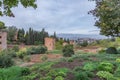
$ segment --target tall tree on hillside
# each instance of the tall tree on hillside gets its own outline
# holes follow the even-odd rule
[[[11,26],[7,28],[8,36],[7,37],[8,41],[12,42],[13,40],[14,42],[17,31],[17,28],[15,26]]]
[[[49,36],[48,32],[46,32],[44,28],[43,28],[41,32],[40,33],[40,37],[41,35],[40,39],[41,43],[42,41],[44,45],[44,38]]]
[[[25,39],[24,35],[25,37],[25,32],[23,28],[18,30],[18,36],[17,34],[18,40],[18,41],[24,43]]]
[[[53,37],[56,38],[57,38],[56,33],[55,31]]]
[[[29,45],[30,41],[30,39],[28,31],[27,31],[25,35],[25,44],[28,45]]]
[[[93,10],[89,12],[91,13],[97,18],[96,21],[95,25],[99,28],[100,28],[100,33],[103,35],[116,37],[116,36],[120,37],[120,0],[96,0],[96,8]]]

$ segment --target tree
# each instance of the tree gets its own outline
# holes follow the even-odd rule
[[[18,41],[24,43],[25,39],[24,34],[25,36],[25,32],[23,28],[18,30],[18,36],[17,34]]]
[[[7,28],[8,36],[7,35],[8,39],[7,37],[8,41],[10,41],[11,42],[15,40],[15,37],[17,32],[17,28],[15,26],[11,26]]]
[[[43,28],[41,32],[40,33],[40,37],[41,35],[40,39],[41,43],[42,41],[44,45],[44,38],[49,36],[48,32],[46,32],[44,28]]]
[[[28,7],[32,7],[36,9],[37,7],[36,3],[35,5],[36,0],[0,0],[0,16],[5,16],[3,15],[11,17],[15,17],[12,11],[12,8],[18,7],[19,4],[23,5],[23,7],[27,8]],[[0,29],[5,29],[6,28],[3,22],[0,22]],[[1,25],[2,25],[2,26],[1,27]]]
[[[0,30],[3,29],[7,28],[6,27],[4,23],[0,21]]]
[[[116,37],[116,36],[120,37],[120,0],[96,0],[96,8],[88,13],[92,13],[97,19],[96,20],[95,27],[96,25],[99,29],[100,27],[100,33],[103,35],[107,36],[111,36]]]
[[[7,16],[14,17],[14,15],[11,9],[15,7],[18,7],[19,4],[24,5],[22,6],[26,8],[29,7],[37,8],[37,5],[35,4],[36,0],[0,0],[0,16],[5,16],[3,15]]]

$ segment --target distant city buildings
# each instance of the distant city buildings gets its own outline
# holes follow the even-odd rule
[[[81,38],[75,41],[78,43],[84,43],[82,42],[87,41],[88,43],[92,43],[96,41],[96,39],[86,38]]]

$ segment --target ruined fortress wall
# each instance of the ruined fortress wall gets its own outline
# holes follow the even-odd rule
[[[0,35],[0,50],[6,49],[7,47],[7,32],[2,32],[1,30]]]
[[[55,48],[55,39],[53,38],[45,38],[45,46],[46,46],[48,50],[54,50]]]

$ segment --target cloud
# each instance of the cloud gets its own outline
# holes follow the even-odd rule
[[[87,33],[90,31],[88,30],[93,30],[97,28],[95,27],[94,26],[94,22],[95,22],[92,16],[87,14],[91,9],[94,9],[95,5],[95,3],[87,0],[37,0],[37,3],[38,7],[35,11],[33,8],[26,8],[28,9],[23,8],[20,4],[18,8],[14,8],[12,9],[15,15],[15,18],[3,17],[0,18],[0,20],[4,21],[6,24],[7,25],[14,25],[18,27],[19,28],[23,27],[24,28],[27,30],[30,27],[34,28],[36,30],[42,30],[40,29],[45,28],[48,32],[53,33],[55,30],[58,33]]]

